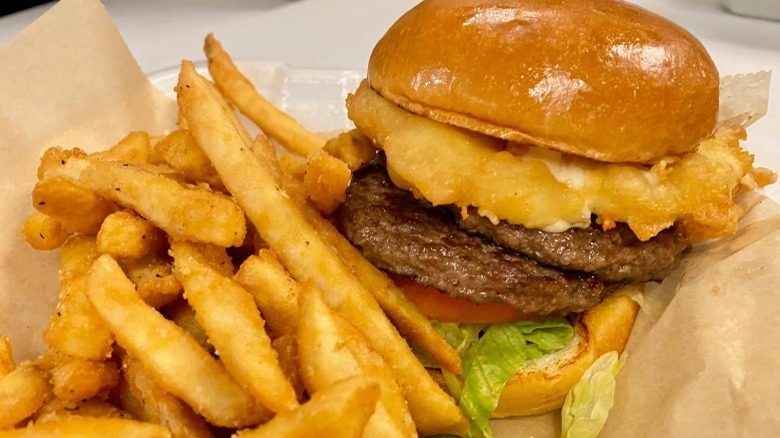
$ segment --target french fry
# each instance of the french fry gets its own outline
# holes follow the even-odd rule
[[[269,413],[257,406],[251,396],[233,380],[221,365],[180,328],[142,301],[136,292],[131,281],[126,277],[117,263],[109,256],[103,255],[93,263],[87,278],[86,293],[97,312],[115,335],[118,343],[127,353],[141,361],[147,371],[168,391],[180,398],[213,424],[225,427],[244,427],[259,424]]]
[[[100,252],[116,258],[139,258],[151,252],[158,252],[167,242],[161,231],[144,219],[136,215],[131,211],[126,210],[113,213],[105,218],[97,235],[97,245]]]
[[[96,153],[90,155],[91,158],[100,160],[128,162],[147,162],[151,164],[157,164],[161,162],[160,158],[152,149],[150,136],[146,132],[140,131],[134,131],[127,135],[115,145],[104,151]]]
[[[347,164],[324,151],[318,151],[308,156],[303,183],[311,199],[321,212],[331,214],[342,203],[346,200],[346,190],[351,180],[351,172]]]
[[[181,129],[170,133],[154,146],[154,150],[170,165],[181,172],[187,181],[192,183],[199,182],[205,182],[215,188],[221,188],[222,184],[215,170],[208,159],[200,149],[189,131]]]
[[[72,416],[67,418],[49,422],[39,423],[24,428],[0,432],[0,438],[42,438],[55,436],[59,438],[90,438],[94,437],[131,438],[170,438],[171,434],[168,430],[158,425],[150,423],[144,423],[132,420],[119,418],[102,418],[86,416]]]
[[[256,227],[259,233],[293,276],[300,281],[313,280],[323,289],[327,301],[369,336],[373,346],[393,368],[408,402],[413,416],[421,433],[428,434],[465,431],[466,419],[450,397],[431,378],[386,317],[372,296],[311,225],[277,184],[267,166],[258,161],[236,131],[228,115],[189,61],[184,61],[176,90],[180,107],[194,136],[215,167],[223,182]]]
[[[377,156],[377,150],[369,138],[364,135],[359,129],[354,129],[341,133],[337,136],[327,141],[323,148],[324,151],[346,163],[352,171],[359,169],[372,161]]]
[[[219,274],[225,277],[232,277],[235,270],[231,257],[227,253],[225,248],[214,245],[210,245],[198,244],[199,245],[185,244],[190,255],[197,258],[199,262],[203,263]]]
[[[51,382],[53,386],[53,391],[56,397],[64,402],[74,405],[80,401],[104,394],[110,389],[117,385],[119,377],[119,370],[114,360],[96,361],[77,358],[65,355],[61,360],[51,371]]]
[[[63,420],[75,416],[79,416],[109,418],[116,418],[133,419],[130,414],[112,405],[106,401],[98,398],[93,398],[80,401],[75,404],[65,402],[55,397],[35,413],[32,419],[35,423],[45,423]]]
[[[355,376],[366,376],[376,379],[382,391],[373,415],[366,426],[365,436],[398,437],[418,436],[400,389],[396,383],[390,368],[381,357],[370,347],[368,339],[362,332],[334,312],[323,300],[320,290],[312,282],[306,282],[302,286],[299,298],[300,308],[298,331],[298,345],[302,376],[308,391],[316,393],[343,379]]]
[[[0,380],[0,430],[11,427],[28,418],[51,399],[53,395],[48,373],[29,363],[24,363]]]
[[[78,148],[65,149],[61,147],[50,147],[44,151],[40,159],[39,165],[37,169],[37,176],[39,181],[46,179],[46,174],[52,170],[63,164],[68,160],[72,158],[87,158],[88,154],[84,151]]]
[[[186,332],[201,345],[203,349],[209,352],[213,352],[214,348],[210,343],[207,335],[205,331],[197,320],[195,312],[186,300],[182,299],[173,302],[162,309],[163,314]]]
[[[85,294],[85,275],[90,265],[99,255],[94,237],[77,235],[70,238],[62,247],[60,277],[61,284],[60,301],[51,316],[43,335],[46,344],[68,355],[85,359],[101,360],[109,356],[112,350],[113,336],[95,311]]]
[[[386,275],[367,260],[336,228],[332,223],[325,219],[307,199],[307,191],[299,181],[287,175],[276,176],[277,182],[316,231],[330,246],[334,248],[341,259],[368,289],[388,316],[394,323],[401,334],[439,363],[444,369],[454,374],[461,374],[460,358],[457,353],[442,337],[427,318],[408,300],[404,294]],[[274,158],[267,151],[274,147],[263,138],[258,136],[253,145],[253,153],[264,163]],[[267,163],[270,170],[274,169],[277,162]]]
[[[23,224],[22,231],[25,239],[32,248],[39,250],[52,250],[60,247],[72,233],[64,229],[62,222],[50,216],[40,212],[35,212]]]
[[[248,132],[240,121],[232,105],[220,91],[214,83],[207,80],[205,85],[209,87],[213,94],[217,99],[230,118],[239,134],[246,144],[251,144],[252,139]]]
[[[199,260],[200,254],[196,247],[189,243],[174,243],[170,249],[175,261],[175,273],[185,289],[185,297],[195,311],[199,322],[209,336],[209,340],[216,348],[228,372],[248,389],[255,399],[274,412],[292,409],[298,406],[294,390],[282,371],[277,359],[277,354],[264,330],[264,322],[250,294],[242,287],[228,278],[221,275]]]
[[[430,322],[386,275],[367,260],[336,228],[332,223],[322,217],[316,209],[307,202],[306,191],[300,183],[287,177],[280,179],[281,185],[289,197],[324,241],[334,249],[340,258],[360,281],[372,294],[386,314],[393,322],[401,334],[439,363],[446,370],[454,374],[461,374],[460,358],[453,348],[446,342]]]
[[[305,389],[299,368],[299,363],[296,334],[289,334],[278,337],[272,341],[272,345],[278,356],[279,365],[295,391],[296,397],[299,402],[303,402]]]
[[[124,376],[134,397],[139,400],[143,410],[143,418],[147,421],[158,424],[170,430],[173,438],[209,438],[213,437],[211,430],[206,422],[194,412],[191,408],[174,396],[166,392],[143,368],[140,362],[126,354],[122,359]]]
[[[249,80],[238,71],[229,55],[224,51],[220,43],[211,35],[207,35],[204,50],[209,63],[209,71],[217,86],[227,98],[237,106],[239,110],[262,129],[269,136],[278,141],[287,149],[305,157],[321,149],[326,142],[313,134],[288,115],[277,108],[258,93]],[[192,122],[188,120],[190,127]]]
[[[306,172],[306,162],[301,161],[290,153],[287,153],[280,156],[278,161],[283,173],[299,181],[303,181],[304,176]]]
[[[12,346],[10,340],[4,336],[0,336],[0,380],[6,375],[13,371],[16,367],[12,351]]]
[[[261,311],[272,333],[277,336],[291,335],[295,333],[298,319],[298,307],[297,298],[299,286],[297,282],[291,278],[272,251],[261,248],[255,256],[251,256],[244,261],[235,276],[235,280],[251,293],[258,307]]]
[[[183,288],[172,272],[172,261],[166,256],[152,254],[139,259],[126,259],[118,262],[129,279],[133,282],[140,297],[152,307],[159,308],[173,302],[181,296]]]
[[[225,247],[242,245],[246,232],[245,216],[240,209],[229,197],[195,186],[186,187],[174,180],[150,171],[148,166],[140,166],[136,163],[126,163],[110,161],[99,161],[75,157],[63,160],[57,165],[43,171],[44,179],[63,178],[82,188],[90,190],[97,194],[135,211],[175,239],[190,240],[205,243],[214,243]]]
[[[259,438],[263,437],[274,438],[308,438],[314,436],[349,438],[358,438],[364,435],[365,426],[373,413],[380,394],[380,388],[377,382],[361,376],[356,376],[338,382],[314,394],[309,401],[296,410],[280,413],[269,422],[255,429],[242,431],[235,435],[240,438]]]
[[[39,211],[52,217],[61,222],[64,230],[71,232],[78,232],[89,235],[96,235],[104,219],[110,214],[117,209],[116,205],[88,190],[62,178],[52,178],[38,182],[33,190],[33,205]]]
[[[283,173],[277,157],[276,147],[271,143],[267,136],[260,134],[259,133],[251,144],[251,151],[267,168],[273,178],[277,180],[281,177]]]
[[[119,407],[130,414],[135,419],[146,422],[150,421],[143,402],[134,395],[129,383],[127,381],[123,372],[120,377],[119,382],[114,392],[114,398]]]

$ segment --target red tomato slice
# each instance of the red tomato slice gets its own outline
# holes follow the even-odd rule
[[[453,298],[435,288],[422,285],[410,279],[402,278],[393,278],[395,283],[426,317],[434,321],[460,323],[499,323],[538,318],[537,316],[522,313],[507,304],[499,303],[487,303],[477,304],[463,298]]]

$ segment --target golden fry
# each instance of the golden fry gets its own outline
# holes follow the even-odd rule
[[[355,376],[366,376],[376,379],[381,389],[381,394],[374,413],[366,426],[365,436],[392,437],[416,436],[415,428],[400,389],[397,384],[390,368],[381,357],[370,347],[368,339],[362,332],[334,312],[323,300],[320,290],[312,282],[307,282],[302,285],[300,297],[300,317],[298,331],[298,344],[302,376],[308,391],[315,394],[343,379]]]
[[[334,248],[340,258],[360,281],[372,294],[382,309],[393,322],[400,333],[418,348],[424,351],[446,370],[454,374],[461,374],[461,365],[459,355],[442,337],[430,322],[386,275],[372,264],[342,235],[331,222],[322,217],[319,213],[306,199],[306,191],[301,184],[289,178],[282,178],[281,184],[287,194],[312,226],[328,245]]]
[[[66,356],[51,370],[51,381],[54,393],[57,398],[67,403],[75,404],[82,400],[88,399],[105,393],[117,385],[119,377],[119,370],[114,360],[96,361]]]
[[[250,294],[241,286],[210,268],[199,260],[199,250],[191,243],[174,243],[170,249],[175,261],[175,273],[185,289],[185,297],[193,308],[200,323],[219,353],[221,360],[230,374],[250,390],[255,399],[274,412],[292,409],[298,406],[294,390],[282,371],[277,359],[277,355],[264,329],[264,322]]]
[[[251,293],[258,307],[261,311],[271,331],[277,336],[295,334],[298,317],[298,307],[297,298],[299,286],[297,282],[291,278],[272,251],[261,248],[255,256],[251,256],[244,261],[236,275],[235,280]]]
[[[303,181],[306,171],[306,163],[289,153],[284,154],[278,159],[279,165],[283,173],[299,181]]]
[[[103,255],[93,263],[87,278],[86,294],[97,312],[115,335],[119,344],[132,356],[140,360],[148,372],[168,391],[182,399],[213,424],[226,427],[244,427],[257,424],[268,415],[259,408],[249,394],[229,376],[222,366],[181,329],[142,301],[136,292],[131,281],[126,277],[119,266],[110,256]]]
[[[182,299],[174,302],[162,309],[164,315],[187,333],[200,344],[203,349],[212,353],[214,348],[210,343],[207,335],[205,331],[197,320],[195,312],[186,300]]]
[[[269,422],[255,429],[242,431],[236,435],[241,438],[259,438],[263,437],[274,438],[308,438],[314,436],[349,438],[358,438],[364,436],[364,429],[375,408],[376,403],[380,395],[380,388],[377,382],[361,376],[357,376],[340,381],[325,389],[314,394],[309,401],[296,410],[280,413]]]
[[[305,400],[304,395],[305,389],[302,378],[300,374],[298,353],[297,344],[296,333],[276,337],[272,342],[272,346],[278,355],[278,360],[281,368],[286,377],[290,382],[295,392],[297,400],[301,402]]]
[[[266,136],[259,133],[251,144],[251,152],[258,158],[260,162],[264,164],[275,180],[279,179],[283,173],[277,157],[277,152],[275,147]]]
[[[60,277],[61,282],[60,301],[51,316],[43,335],[46,344],[68,355],[85,359],[101,360],[109,356],[112,350],[113,336],[96,312],[85,295],[85,275],[91,264],[99,255],[94,237],[77,235],[70,238],[62,247]]]
[[[122,260],[119,262],[128,278],[132,281],[136,288],[138,295],[150,306],[157,308],[167,305],[180,297],[182,293],[181,283],[175,277],[172,270],[172,262],[168,257],[157,255],[149,255],[139,259]]]
[[[258,93],[249,80],[241,74],[221,45],[212,35],[207,35],[204,50],[209,62],[209,71],[217,86],[227,98],[237,106],[239,110],[262,129],[267,135],[281,143],[285,148],[302,156],[306,156],[319,150],[323,147],[325,141],[313,134],[287,114],[277,108]],[[190,127],[192,122],[188,120]]]
[[[353,129],[349,131],[341,133],[338,136],[328,140],[323,148],[324,151],[346,163],[352,171],[362,168],[373,160],[377,154],[377,150],[371,141],[358,129]]]
[[[309,155],[303,180],[304,185],[311,199],[321,212],[328,214],[332,213],[342,203],[346,200],[346,191],[351,179],[351,172],[347,164],[324,151],[319,151]]]
[[[235,269],[231,258],[227,253],[225,248],[214,245],[207,245],[203,244],[195,245],[187,244],[188,251],[200,262],[204,264],[221,275],[227,277],[231,277],[234,273]]]
[[[245,143],[250,144],[252,139],[248,132],[241,123],[232,105],[220,91],[214,83],[207,80],[205,85],[208,87],[232,121],[235,128]]]
[[[65,402],[55,397],[35,413],[32,419],[35,423],[45,423],[63,420],[75,416],[79,416],[109,418],[116,418],[133,419],[130,414],[112,405],[106,401],[98,398],[93,398],[80,401],[74,404]]]
[[[161,231],[144,219],[129,211],[125,210],[110,214],[103,222],[97,236],[97,245],[100,252],[116,258],[139,258],[151,252],[159,251],[167,242]]]
[[[28,418],[51,399],[53,395],[48,374],[35,366],[28,363],[21,365],[13,371],[0,379],[0,430],[12,427],[16,424]]]
[[[50,216],[40,212],[35,212],[23,224],[22,231],[25,239],[32,248],[39,250],[52,250],[60,247],[73,232],[64,230],[62,222]]]
[[[143,418],[147,421],[158,424],[170,430],[173,438],[209,438],[214,436],[205,420],[197,415],[191,408],[174,396],[165,391],[144,369],[139,361],[126,355],[122,358],[124,376],[134,397],[139,400],[143,410]],[[197,385],[198,381],[192,384]]]
[[[140,131],[131,132],[116,144],[107,150],[90,155],[91,158],[100,160],[130,162],[147,162],[152,164],[156,164],[161,162],[159,158],[152,149],[150,136],[146,132]]]
[[[78,232],[89,235],[96,235],[104,219],[111,213],[116,210],[116,205],[109,201],[97,195],[89,189],[78,186],[62,178],[51,178],[38,182],[33,190],[33,205],[37,210],[54,218],[62,223],[63,229],[69,232]]]
[[[24,428],[0,432],[0,438],[45,438],[55,436],[59,438],[102,438],[106,437],[117,438],[170,438],[171,434],[168,430],[158,425],[150,423],[144,423],[132,420],[119,418],[102,418],[86,416],[73,416],[60,420],[35,424]]]
[[[327,301],[369,336],[373,347],[391,364],[409,403],[410,409],[421,433],[428,434],[466,430],[466,419],[451,398],[435,383],[385,316],[373,297],[311,225],[277,184],[267,166],[258,161],[236,131],[229,117],[205,84],[205,80],[196,73],[192,62],[184,61],[176,90],[180,108],[200,146],[213,163],[224,183],[256,227],[259,233],[293,276],[300,281],[313,280],[323,289]]]
[[[0,379],[11,372],[16,368],[15,362],[13,356],[11,343],[9,339],[4,336],[0,336]]]
[[[120,377],[120,381],[115,389],[114,394],[115,399],[121,409],[127,412],[135,419],[146,422],[150,421],[143,402],[135,396],[123,372]]]
[[[225,247],[242,245],[246,232],[245,217],[240,208],[228,197],[205,189],[193,186],[187,187],[167,177],[151,172],[148,165],[142,166],[136,164],[108,161],[99,161],[80,158],[65,159],[57,166],[47,169],[44,173],[45,180],[52,178],[65,178],[80,187],[93,191],[97,194],[134,210],[175,239],[190,240],[206,243],[214,243]]]
[[[181,172],[187,181],[192,183],[201,182],[205,182],[215,188],[221,188],[222,184],[215,170],[207,158],[200,149],[191,134],[186,130],[178,130],[169,134],[154,146],[154,150],[170,165]]]

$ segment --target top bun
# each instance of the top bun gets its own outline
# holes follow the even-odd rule
[[[369,85],[383,96],[407,110],[443,122],[512,141],[534,144],[606,162],[650,163],[691,150],[714,129],[718,110],[719,76],[716,67],[701,43],[688,32],[666,19],[633,5],[613,0],[425,0],[400,18],[377,44],[369,61],[368,74]]]

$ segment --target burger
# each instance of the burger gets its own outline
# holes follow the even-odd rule
[[[733,197],[739,190],[760,187],[773,181],[773,173],[752,166],[754,158],[739,145],[745,134],[741,126],[716,126],[719,102],[719,72],[702,44],[684,29],[659,16],[628,3],[609,0],[425,0],[394,23],[373,49],[365,80],[347,102],[350,120],[382,151],[378,160],[355,174],[336,218],[345,235],[369,260],[388,273],[462,355],[463,376],[445,376],[444,381],[476,425],[485,428],[489,418],[540,413],[559,408],[569,390],[597,358],[610,351],[622,352],[638,311],[630,292],[648,281],[660,282],[674,269],[687,245],[734,232],[742,212]]]

